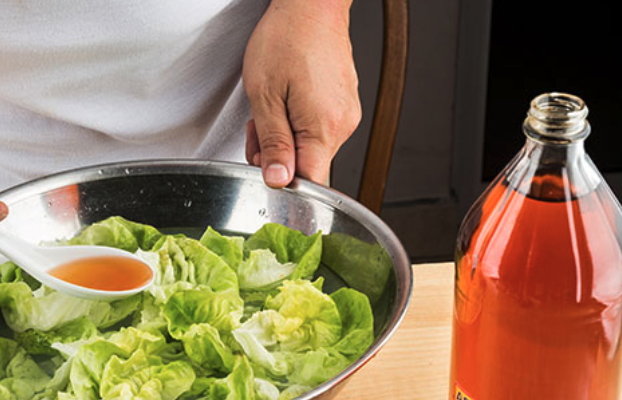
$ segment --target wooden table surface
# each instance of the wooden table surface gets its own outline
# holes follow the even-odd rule
[[[382,348],[378,355],[352,377],[337,398],[341,400],[375,400],[379,399],[404,400],[448,400],[451,329],[453,302],[453,282],[454,274],[453,263],[445,264],[425,264],[413,266],[414,274],[413,296],[407,313],[401,325],[386,346]]]

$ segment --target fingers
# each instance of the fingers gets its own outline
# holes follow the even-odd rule
[[[311,123],[308,129],[295,134],[291,133],[290,122],[284,118],[291,112],[271,109],[262,113],[258,113],[263,129],[261,134],[258,133],[256,120],[250,120],[247,124],[246,157],[249,164],[263,167],[264,179],[269,186],[278,188],[289,184],[294,174],[324,185],[329,177],[332,160],[339,148],[355,129],[360,121],[360,108],[353,107],[354,111],[342,112],[322,112],[324,120],[318,119]]]
[[[260,152],[259,142],[257,134],[255,122],[254,120],[249,120],[246,126],[246,157],[248,164],[256,166],[260,166],[260,160],[259,156]]]
[[[296,174],[317,183],[326,184],[330,171],[331,163],[334,153],[332,147],[320,140],[322,134],[318,133],[302,134],[297,135]]]
[[[295,136],[297,149],[296,162],[296,174],[320,184],[326,184],[330,171],[332,161],[338,150],[356,129],[361,119],[360,102],[355,98],[351,102],[344,104],[337,102],[332,103],[326,99],[322,105],[317,103],[312,109],[314,114],[320,116],[309,120],[309,124],[304,124],[306,130],[298,131]]]
[[[280,99],[274,100],[268,100],[264,97],[256,98],[251,97],[252,104],[260,155],[253,155],[253,164],[257,161],[261,164],[265,184],[274,188],[281,188],[287,186],[293,178],[295,167],[295,145],[284,102]]]
[[[6,204],[0,201],[0,221],[1,221],[7,217],[9,212],[8,208]]]

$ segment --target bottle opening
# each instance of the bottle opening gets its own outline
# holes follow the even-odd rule
[[[553,92],[540,95],[533,100],[524,125],[525,134],[530,137],[538,140],[552,142],[567,143],[584,139],[590,134],[590,127],[587,119],[588,109],[584,101],[580,98],[570,94]]]

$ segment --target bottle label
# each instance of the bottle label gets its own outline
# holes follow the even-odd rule
[[[464,392],[459,386],[457,382],[455,384],[455,394],[453,398],[453,400],[475,400],[474,398]]]

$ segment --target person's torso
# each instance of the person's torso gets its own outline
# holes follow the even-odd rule
[[[0,169],[27,178],[67,167],[118,159],[181,156],[212,155],[207,147],[214,147],[204,135],[218,124],[224,113],[243,113],[247,106],[240,83],[242,59],[247,40],[270,0],[112,0],[104,2],[86,2],[79,0],[8,0],[0,14],[0,153]],[[232,121],[243,126],[243,119],[225,115],[220,126]],[[23,161],[22,168],[11,168],[8,161],[17,158]],[[41,165],[26,174],[27,163]],[[222,142],[224,132],[214,134]]]

